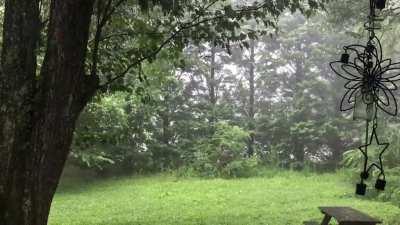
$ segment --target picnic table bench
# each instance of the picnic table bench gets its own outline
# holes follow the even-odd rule
[[[320,223],[313,221],[304,222],[305,225],[329,225],[330,220],[333,218],[340,224],[338,225],[374,225],[382,223],[383,222],[366,214],[350,207],[319,207],[320,210],[324,215],[323,221]]]

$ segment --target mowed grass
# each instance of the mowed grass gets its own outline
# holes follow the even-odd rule
[[[230,180],[216,179],[177,178],[173,176],[163,175],[144,177],[112,179],[68,186],[62,186],[56,196],[52,207],[49,224],[54,225],[300,225],[305,220],[315,219],[320,220],[322,216],[317,209],[318,206],[350,206],[366,212],[385,221],[385,225],[400,225],[400,209],[392,204],[359,198],[353,195],[354,187],[337,174],[313,175],[304,175],[300,173],[288,172],[279,172],[277,175],[244,179],[234,179]]]

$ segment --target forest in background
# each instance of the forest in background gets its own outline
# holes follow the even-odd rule
[[[248,21],[240,27],[244,35],[235,42],[224,43],[218,35],[210,42],[188,41],[182,52],[179,46],[172,45],[162,50],[157,58],[143,63],[137,68],[127,73],[124,78],[103,89],[86,108],[79,119],[68,164],[92,171],[101,176],[146,173],[176,170],[185,175],[194,176],[231,178],[256,176],[259,170],[270,168],[321,171],[332,171],[339,168],[346,167],[358,172],[361,155],[355,150],[361,142],[362,121],[353,121],[351,113],[343,113],[338,110],[344,90],[344,82],[329,69],[328,62],[338,60],[343,45],[353,43],[363,43],[365,39],[364,22],[367,15],[367,2],[339,1],[326,4],[326,9],[305,15],[299,12],[287,12],[280,16],[278,24],[267,28],[255,21]],[[142,31],[133,43],[127,36],[133,31],[121,33],[115,38],[107,40],[99,50],[103,63],[98,66],[98,74],[104,82],[111,81],[114,73],[129,64],[129,52],[125,52],[124,47],[128,45],[149,46],[160,41],[154,25],[162,12],[142,13],[142,17],[128,21]],[[400,190],[400,136],[398,129],[400,122],[398,118],[383,118],[380,131],[391,144],[385,160],[390,178],[390,190],[384,193],[386,199],[393,199]],[[397,14],[398,3],[392,1],[389,10],[385,11],[382,34],[386,57],[400,60],[398,37],[400,33],[400,20]],[[117,12],[117,19],[113,20],[109,29],[120,30],[127,22],[123,16],[132,9],[127,7]],[[200,26],[196,32],[201,37],[203,31]],[[248,37],[246,41],[238,41]]]

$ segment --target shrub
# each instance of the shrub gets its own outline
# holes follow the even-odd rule
[[[221,122],[216,124],[214,133],[211,138],[200,140],[195,153],[195,159],[193,163],[194,169],[202,176],[214,177],[219,176],[227,178],[236,177],[248,177],[253,175],[256,173],[256,169],[259,163],[258,157],[249,158],[245,156],[246,150],[246,142],[249,136],[248,132],[236,126],[232,126],[225,122]]]
[[[221,176],[223,177],[230,178],[237,178],[250,177],[256,175],[259,164],[259,161],[258,157],[254,156],[250,158],[245,158],[240,160],[236,160],[231,162],[224,167],[219,171]]]

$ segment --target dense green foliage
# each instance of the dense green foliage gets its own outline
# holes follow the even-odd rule
[[[86,184],[65,182],[55,198],[49,221],[50,225],[175,225],[181,224],[190,225],[242,225],[246,224],[295,225],[311,219],[322,220],[322,216],[317,207],[323,205],[339,205],[350,206],[366,212],[383,220],[385,225],[394,225],[399,224],[399,210],[397,206],[377,201],[363,199],[354,197],[352,188],[348,183],[343,181],[340,174],[315,175],[286,172],[270,171],[262,177],[230,180],[217,179],[203,180],[191,178],[177,178],[173,176],[158,176],[135,178],[114,179]]]
[[[337,78],[328,67],[328,61],[336,60],[340,52],[339,47],[349,43],[363,41],[363,22],[367,13],[358,9],[365,8],[364,2],[350,3],[344,0],[338,0],[326,5],[326,11],[312,11],[321,5],[305,4],[287,0],[281,5],[266,5],[263,13],[254,12],[253,8],[246,6],[244,12],[225,2],[208,8],[192,5],[185,1],[176,1],[176,5],[167,4],[163,1],[154,1],[149,5],[147,1],[131,2],[116,12],[117,17],[107,24],[100,53],[103,62],[99,64],[99,72],[103,82],[108,82],[119,76],[119,71],[126,72],[124,78],[106,87],[93,100],[80,117],[69,163],[93,170],[100,174],[118,174],[147,173],[174,170],[186,175],[229,178],[256,176],[261,168],[311,169],[317,171],[333,170],[343,166],[357,174],[361,155],[354,148],[361,143],[362,121],[352,121],[350,113],[339,113],[338,108],[343,91],[343,81]],[[385,159],[388,169],[389,190],[378,198],[399,202],[399,179],[400,148],[398,128],[400,121],[396,118],[382,118],[382,127],[390,127],[384,132],[392,144]],[[397,37],[400,30],[395,3],[391,2],[388,9],[383,12],[383,37],[386,57],[399,58]],[[173,34],[172,45],[164,46],[165,30],[179,29],[186,25],[190,26]],[[219,17],[215,23],[210,21],[192,26],[188,19],[206,20],[215,16]],[[131,18],[132,9],[142,9],[140,16]],[[148,52],[156,53],[146,60],[132,61],[146,57]],[[186,22],[176,21],[174,15]]]

